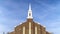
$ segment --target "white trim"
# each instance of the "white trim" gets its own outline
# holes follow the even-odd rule
[[[25,34],[25,26],[23,26],[23,34]]]
[[[35,34],[37,34],[37,27],[35,25]]]
[[[29,21],[29,34],[31,34],[31,23]]]

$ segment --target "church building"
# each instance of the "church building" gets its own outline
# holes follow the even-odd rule
[[[16,26],[14,29],[14,31],[10,32],[7,33],[10,34],[52,34],[50,32],[46,31],[46,27],[42,25],[41,24],[34,21],[33,20],[32,12],[31,5],[32,4],[29,4],[29,8],[28,13],[27,20],[21,24]]]

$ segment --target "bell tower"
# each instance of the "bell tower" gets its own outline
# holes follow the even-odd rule
[[[31,4],[29,4],[28,15],[27,19],[28,18],[29,19],[33,19],[32,14]]]

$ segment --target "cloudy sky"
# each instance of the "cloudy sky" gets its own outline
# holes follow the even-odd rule
[[[2,34],[4,32],[10,32],[15,29],[13,28],[22,22],[26,21],[27,17],[26,19],[27,16],[28,8],[28,6],[30,2],[32,6],[33,18],[34,16],[34,21],[40,22],[42,25],[46,26],[47,31],[52,32],[55,34],[60,34],[60,0],[0,0],[0,34]]]

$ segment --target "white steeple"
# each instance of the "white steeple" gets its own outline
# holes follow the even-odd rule
[[[32,16],[31,4],[29,4],[28,16],[27,18],[30,19],[34,18]]]
[[[29,11],[31,11],[31,4],[29,4]]]

